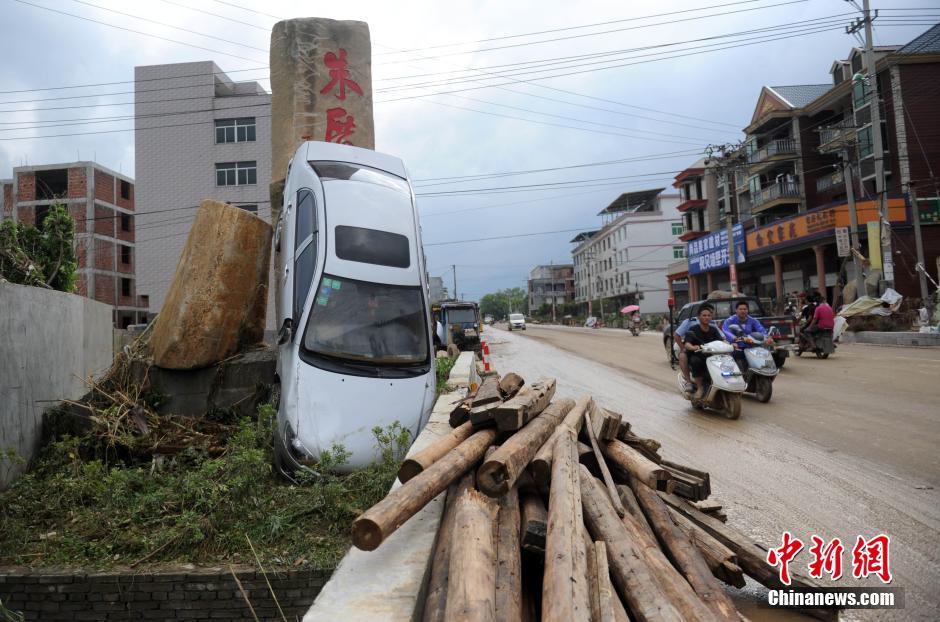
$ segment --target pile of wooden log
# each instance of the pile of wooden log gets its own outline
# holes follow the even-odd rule
[[[373,550],[434,497],[446,491],[446,503],[434,550],[423,612],[424,621],[475,620],[617,621],[626,620],[743,620],[721,583],[743,588],[746,575],[771,588],[781,588],[776,571],[766,563],[766,549],[727,525],[720,505],[705,501],[710,493],[709,473],[662,459],[658,441],[637,435],[620,414],[596,404],[592,397],[556,398],[554,378],[527,384],[516,373],[502,377],[488,376],[476,393],[457,404],[451,417],[453,432],[404,461],[398,476],[403,484],[353,522],[353,543],[362,550]],[[795,587],[820,587],[810,579],[796,574],[792,579]],[[832,611],[808,612],[829,619]]]

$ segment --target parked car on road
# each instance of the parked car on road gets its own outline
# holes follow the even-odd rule
[[[281,215],[276,225],[275,248],[279,292],[277,301],[279,406],[275,450],[277,468],[283,472],[314,466],[321,453],[340,443],[350,454],[344,469],[362,468],[376,459],[376,442],[372,430],[399,422],[416,435],[427,420],[434,403],[436,387],[426,268],[414,194],[403,162],[395,157],[356,147],[318,141],[301,144],[289,164]]]
[[[526,323],[525,316],[520,313],[513,313],[509,315],[508,325],[509,331],[516,330],[526,330]]]

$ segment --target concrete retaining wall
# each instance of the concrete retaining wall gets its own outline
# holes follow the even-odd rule
[[[894,332],[861,331],[857,332],[846,331],[840,338],[840,343],[855,343],[879,345],[911,347],[940,347],[940,333]]]
[[[376,620],[391,622],[408,622],[421,618],[431,559],[446,495],[444,491],[413,516],[374,551],[366,552],[351,548],[304,618],[304,622],[317,622],[323,620],[336,620],[344,622],[369,622]],[[438,398],[428,423],[416,439],[408,453],[412,455],[450,432],[449,415],[455,403],[467,394],[469,384],[480,383],[472,353],[462,353],[452,370],[448,384],[462,387],[451,393],[443,394]],[[401,485],[396,479],[392,490]]]
[[[37,571],[21,568],[0,568],[0,598],[9,609],[24,612],[26,620],[59,621],[82,620],[136,622],[142,620],[226,620],[236,622],[251,622],[255,620],[229,568],[186,569],[151,572],[113,572],[91,573],[61,570]],[[305,612],[330,574],[330,570],[276,570],[268,568],[266,573],[269,589],[264,575],[252,569],[234,569],[235,573],[253,608],[258,620],[283,620],[277,608],[278,603],[288,620],[294,620]],[[277,605],[271,595],[272,588],[277,598]]]
[[[0,409],[0,452],[11,449],[27,460],[31,459],[38,448],[43,410],[56,400],[79,398],[88,389],[82,379],[106,370],[112,362],[112,307],[78,295],[7,283],[0,283]],[[26,466],[0,457],[0,489],[5,488]]]

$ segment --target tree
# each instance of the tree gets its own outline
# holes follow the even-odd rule
[[[0,277],[14,283],[48,288],[68,292],[73,290],[76,278],[77,263],[74,252],[74,221],[65,206],[56,204],[51,206],[39,228],[8,220],[0,221]]]
[[[518,287],[500,290],[483,296],[480,301],[480,310],[483,315],[491,315],[497,318],[506,316],[510,313],[528,313],[528,297],[526,291]]]

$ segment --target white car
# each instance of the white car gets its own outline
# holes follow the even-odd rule
[[[339,443],[351,454],[343,469],[363,468],[379,457],[372,429],[399,422],[416,436],[430,415],[436,392],[432,331],[425,261],[414,194],[402,160],[362,148],[323,142],[306,142],[297,149],[289,166],[282,211],[275,233],[276,270],[279,287],[277,316],[279,352],[277,368],[280,392],[275,450],[277,466],[283,473],[314,465],[322,452]]]
[[[509,317],[508,327],[510,331],[514,330],[526,330],[526,324],[524,315],[520,313],[511,313]]]

